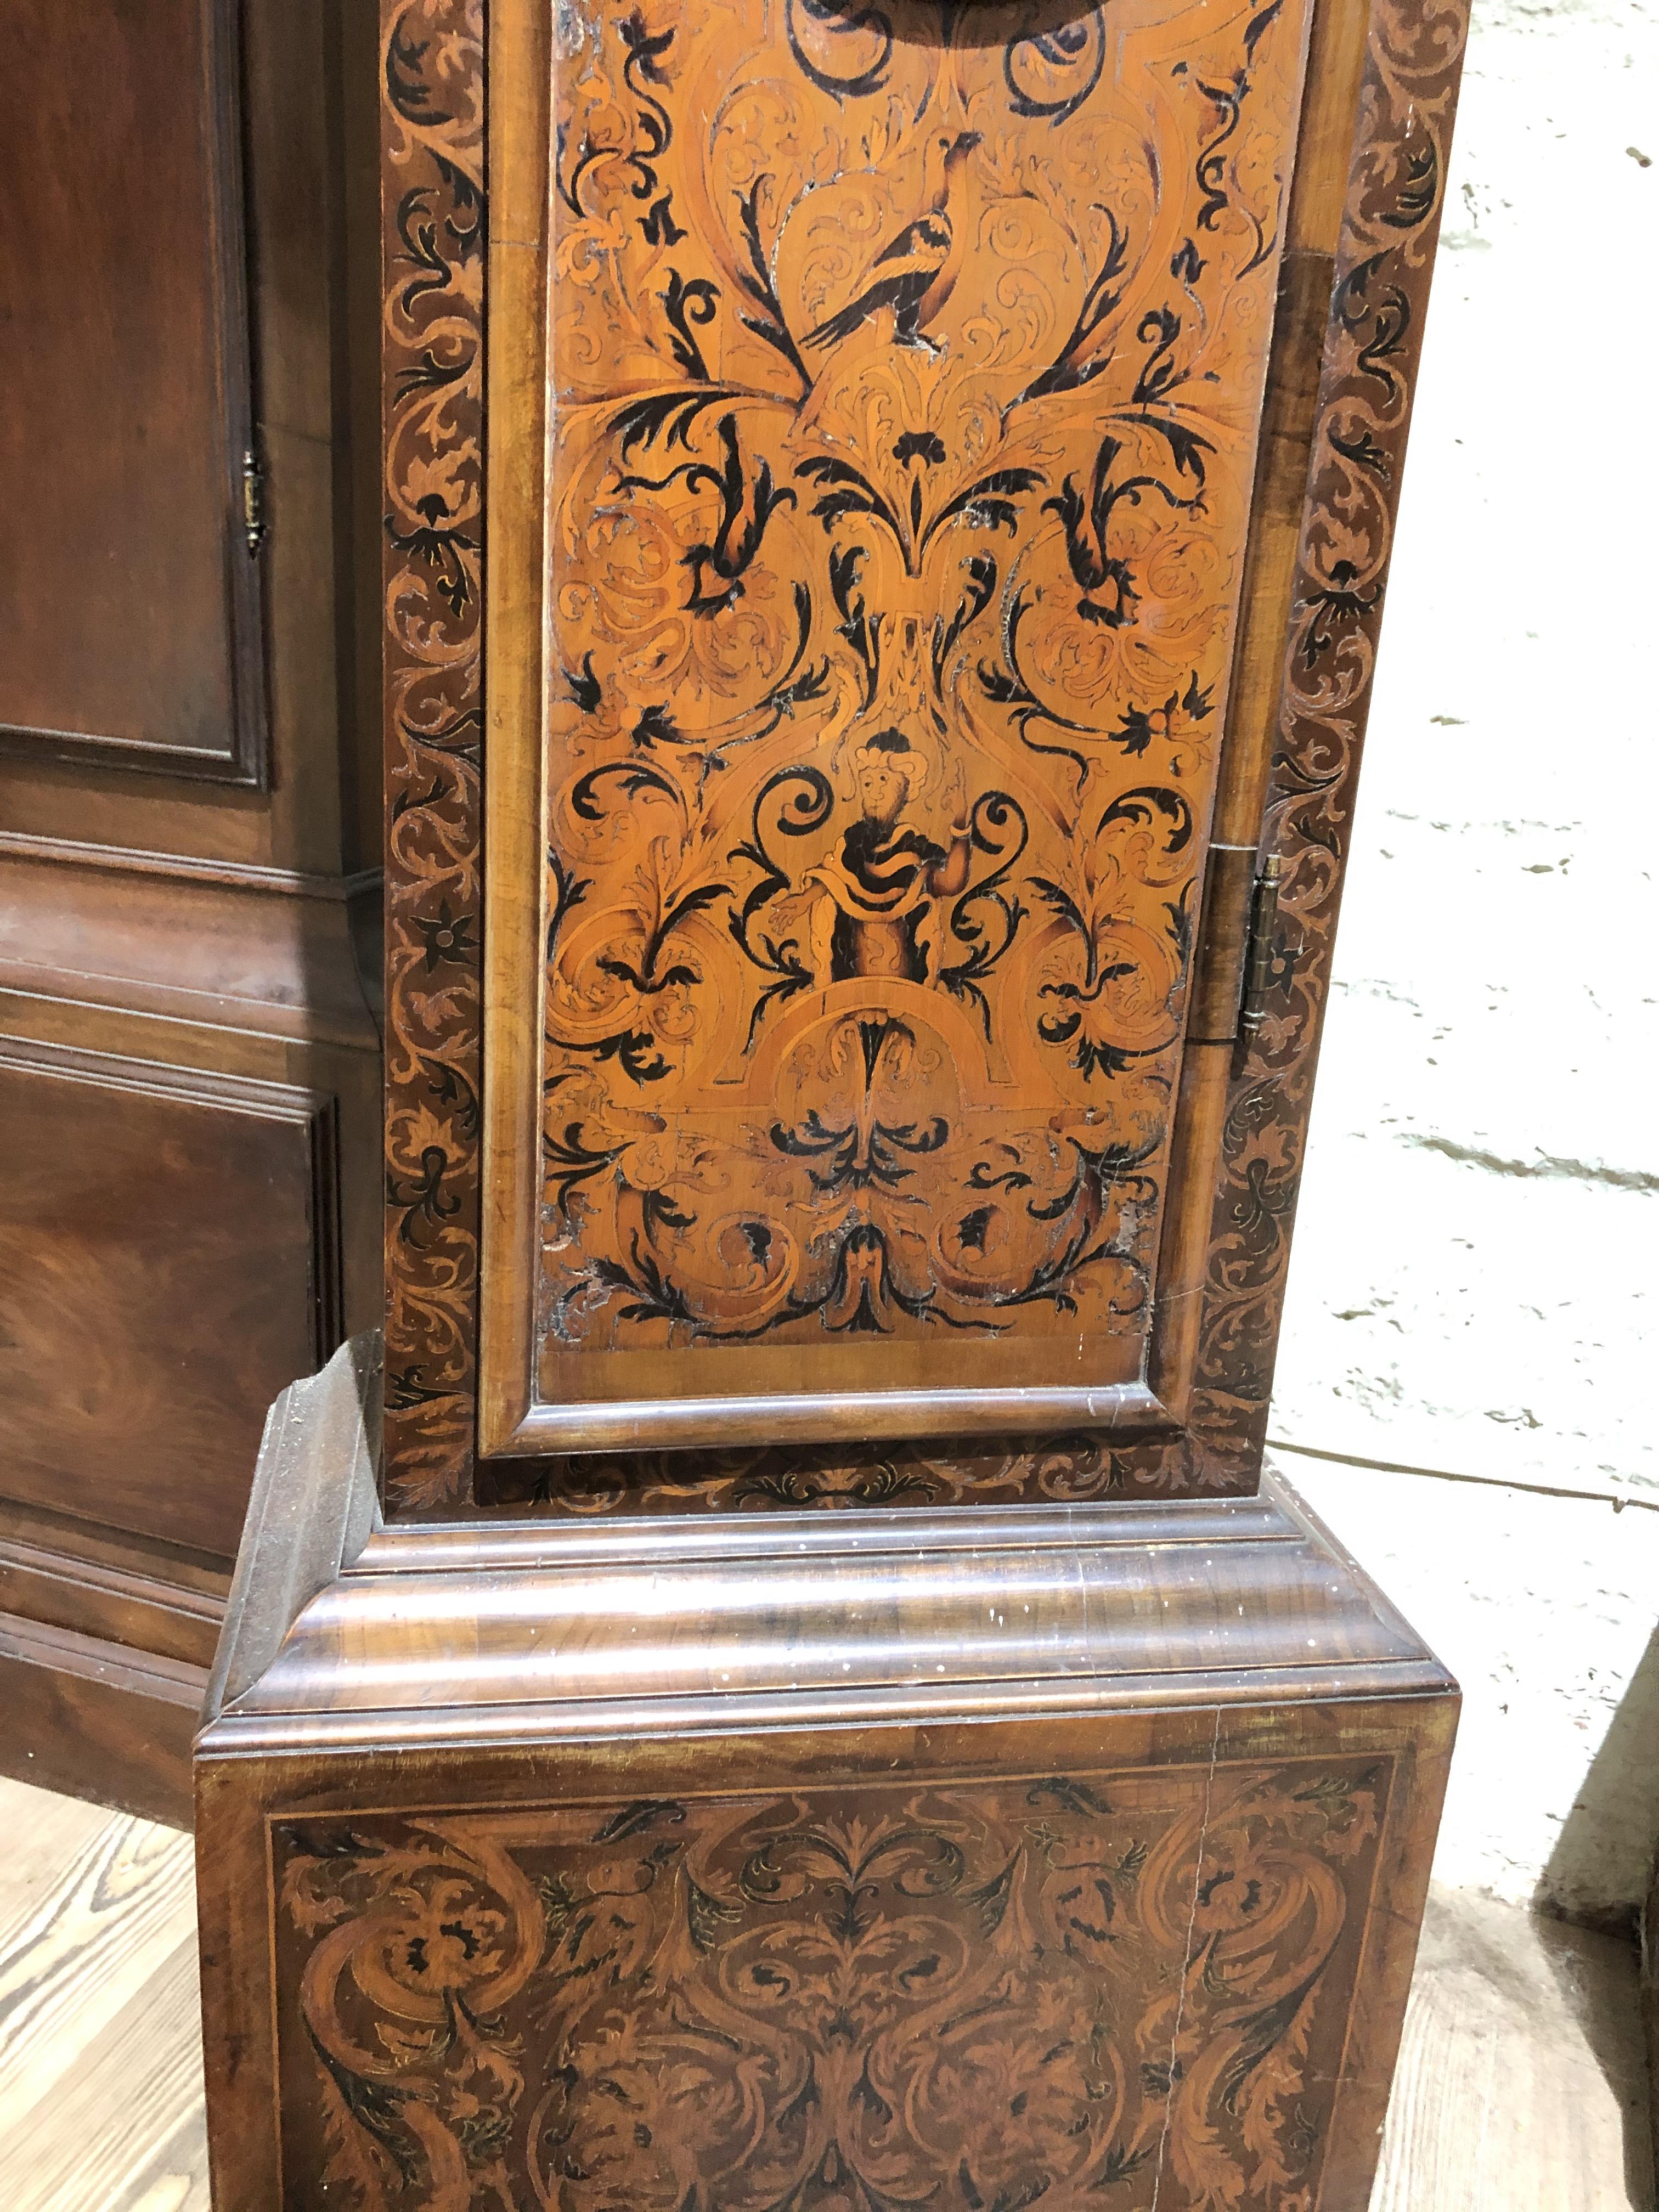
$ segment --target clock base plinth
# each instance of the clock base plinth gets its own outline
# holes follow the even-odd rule
[[[204,1995],[216,2204],[244,2212],[319,2206],[717,2209],[1087,2206],[1089,2212],[1361,2212],[1370,2194],[1458,1707],[1452,1680],[1279,1480],[1250,1500],[373,1528],[373,1458],[358,1410],[375,1379],[362,1342],[284,1399],[267,1437],[215,1692],[196,1754]]]

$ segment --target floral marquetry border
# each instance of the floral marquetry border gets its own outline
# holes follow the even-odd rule
[[[417,1510],[455,1503],[469,1488],[473,1428],[479,1220],[483,426],[484,70],[483,0],[388,0],[382,20],[384,582],[386,762],[386,1445],[388,1502]]]
[[[1467,0],[1375,0],[1324,356],[1262,847],[1283,861],[1281,978],[1267,1019],[1229,1095],[1203,1290],[1194,1389],[1182,1436],[1172,1443],[1113,1445],[1099,1437],[1000,1440],[994,1449],[841,1448],[490,1465],[474,1499],[475,1366],[479,1225],[485,10],[482,0],[385,0],[383,39],[387,752],[387,1210],[386,1494],[390,1510],[409,1515],[534,1504],[542,1510],[614,1512],[1087,1498],[1124,1489],[1152,1492],[1249,1489],[1260,1463],[1323,1009],[1466,29]]]

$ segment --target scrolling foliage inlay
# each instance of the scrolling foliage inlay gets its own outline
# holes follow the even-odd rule
[[[1309,2053],[1341,2047],[1387,1794],[1387,1765],[1344,1760],[1211,1771],[1204,1765],[1091,1777],[620,1803],[610,1808],[305,1822],[278,1831],[280,2002],[289,2184],[298,2201],[350,2203],[366,2212],[543,2207],[563,2212],[751,2212],[1066,2207],[1206,2212],[1306,2212],[1315,2200],[1339,2070]]]
[[[1254,1480],[1263,1450],[1291,1237],[1411,415],[1468,25],[1468,0],[1374,0],[1341,234],[1336,259],[1261,848],[1281,857],[1280,930],[1271,1009],[1229,1098],[1203,1290],[1202,1325],[1186,1434],[1171,1446],[1129,1447],[1120,1462],[1130,1482],[1222,1488]]]
[[[392,0],[383,16],[383,368],[386,769],[386,1434],[389,1493],[397,1503],[434,1504],[453,1492],[470,1460],[473,1422],[478,1225],[481,897],[483,141],[482,0]]]
[[[1133,1380],[1149,1316],[1182,1002],[1223,713],[1300,78],[1301,15],[1283,0],[1109,9],[961,8],[650,0],[632,15],[574,6],[556,16],[550,592],[558,681],[550,702],[542,1391],[549,1398],[864,1382]],[[869,1338],[933,1345],[930,1365],[850,1364]]]
[[[1167,1444],[1006,1441],[951,1449],[650,1455],[638,1465],[582,1459],[484,1469],[479,1503],[539,1503],[553,1512],[1097,1494],[1124,1484],[1160,1490],[1247,1486],[1259,1462],[1311,1088],[1465,35],[1466,0],[1371,0],[1365,70],[1326,349],[1270,799],[1267,845],[1285,860],[1286,938],[1302,947],[1260,1042],[1231,1093],[1201,1300],[1199,1364],[1185,1434]],[[470,1502],[477,1281],[479,850],[477,587],[482,521],[478,459],[482,42],[478,0],[385,0],[388,578],[388,1270],[386,1490],[392,1510],[454,1510]],[[846,43],[813,0],[796,0],[805,38]],[[426,362],[428,319],[453,336]],[[617,139],[638,122],[632,100],[613,118]],[[1077,66],[1052,39],[1045,66]],[[420,703],[406,731],[398,703],[408,693]],[[690,337],[702,337],[696,301],[684,307]],[[1000,531],[989,548],[1006,564],[1011,539]],[[459,608],[435,592],[447,575]]]

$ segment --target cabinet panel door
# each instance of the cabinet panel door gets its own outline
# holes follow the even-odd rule
[[[9,564],[0,671],[0,743],[9,751],[248,782],[264,780],[264,726],[257,570],[244,515],[244,457],[252,448],[234,8],[224,0],[21,1],[9,14],[10,192],[0,245],[0,295],[8,330],[8,404],[0,420],[0,461],[22,556]]]

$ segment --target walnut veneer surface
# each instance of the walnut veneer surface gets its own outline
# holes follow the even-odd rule
[[[21,0],[9,22],[18,134],[13,148],[23,204],[0,252],[0,282],[15,330],[35,335],[17,362],[18,385],[0,437],[0,461],[21,510],[34,518],[31,556],[8,583],[8,651],[0,680],[0,751],[93,760],[252,783],[268,779],[269,746],[261,624],[262,572],[236,534],[245,454],[254,451],[241,162],[234,118],[241,56],[235,11],[218,0],[157,0],[142,14],[100,4],[61,12],[46,0]],[[148,557],[119,558],[111,526],[118,514],[121,544]],[[146,120],[166,111],[176,127],[155,131]]]
[[[1455,5],[1061,11],[1012,27],[999,10],[644,9],[623,18],[421,0],[385,11],[389,865],[388,1505],[395,1515],[531,1503],[557,1512],[731,1504],[1249,1490],[1257,1468],[1312,1070],[1462,48]],[[1264,952],[1262,1022],[1237,1042],[1238,976],[1256,862],[1279,860],[1283,921]]]
[[[1305,8],[1023,16],[1012,36],[997,9],[823,18],[753,1],[555,40],[547,403],[556,436],[544,497],[549,640],[542,783],[550,844],[534,1397],[576,1442],[615,1439],[618,1400],[640,1441],[723,1442],[744,1417],[781,1434],[898,1434],[998,1418],[1062,1427],[1105,1416],[1115,1388],[1139,1382],[1157,1297],[1187,971],[1207,846],[1299,97]],[[496,507],[496,563],[512,561],[513,510]]]
[[[366,2205],[915,2203],[1055,2203],[1358,2208],[1369,2189],[1457,1701],[1446,1674],[1279,1485],[1255,1499],[1007,1510],[363,1531],[373,1499],[374,1349],[359,1344],[285,1399],[269,1438],[196,1777],[210,2109],[218,2203],[312,2207],[354,2189]]]

